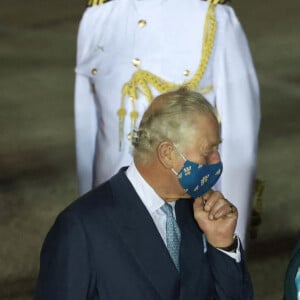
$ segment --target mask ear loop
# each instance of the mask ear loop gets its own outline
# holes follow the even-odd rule
[[[173,169],[175,168],[171,168],[171,170],[177,177],[178,175],[178,173]]]
[[[178,154],[180,155],[182,159],[186,162],[187,160],[184,156],[177,148],[175,144],[173,142],[173,145]]]
[[[176,151],[181,157],[184,161],[185,163],[187,160],[184,156],[177,148],[175,144],[173,142],[173,146]],[[177,177],[178,175],[178,173],[173,169],[175,168],[171,168],[171,170]]]

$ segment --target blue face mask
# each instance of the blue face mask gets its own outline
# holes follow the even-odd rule
[[[223,168],[222,161],[215,164],[199,164],[188,160],[181,154],[180,154],[185,161],[185,162],[181,170],[177,173],[173,170],[176,174],[180,183],[183,188],[191,197],[196,198],[201,196],[211,189],[219,179],[221,175]]]

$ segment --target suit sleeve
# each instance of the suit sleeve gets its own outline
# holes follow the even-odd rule
[[[68,213],[63,213],[57,220],[49,232],[46,238],[41,252],[40,265],[40,270],[35,293],[35,300],[78,300],[87,299],[93,280],[90,258],[86,236],[83,228],[81,222]]]
[[[220,149],[224,168],[221,180],[221,190],[224,195],[237,206],[239,213],[239,218],[237,228],[237,233],[241,238],[244,246],[248,220],[252,205],[252,191],[256,169],[256,162],[257,144],[260,122],[260,110],[259,89],[258,82],[247,40],[241,25],[232,8],[222,4],[217,12],[220,18],[219,31],[217,36],[218,40],[218,45],[216,52],[214,66],[214,84],[216,91],[216,105],[221,119],[222,141]]]
[[[96,147],[97,118],[95,100],[95,94],[89,77],[85,74],[76,71],[74,98],[75,124],[76,152],[77,170],[79,185],[79,192],[81,196],[92,188],[93,180],[93,166]],[[92,23],[89,18],[88,12],[85,12],[80,24],[77,40],[77,59],[76,64],[77,66],[84,65],[90,54],[93,48],[93,34],[95,30]]]
[[[249,274],[245,265],[244,256],[242,249],[241,248],[241,253],[242,257],[241,262],[237,262],[232,258],[226,254],[207,244],[208,248],[208,255],[211,269],[213,276],[215,284],[215,298],[219,300],[253,300],[253,291],[251,279]]]

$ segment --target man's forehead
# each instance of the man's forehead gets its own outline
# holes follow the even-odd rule
[[[219,145],[222,141],[220,134],[220,126],[215,117],[210,115],[206,115],[199,118],[197,118],[196,125],[196,135],[199,142],[205,143],[206,148],[207,147],[214,147]]]
[[[213,115],[209,113],[201,113],[203,114],[198,114],[195,118],[194,123],[199,130],[200,130],[204,133],[211,133],[215,131],[219,132],[220,130],[220,125],[215,115]]]
[[[213,137],[204,136],[204,137],[198,140],[200,145],[205,149],[203,150],[211,150],[211,149],[219,146],[222,141],[220,137],[219,136]]]

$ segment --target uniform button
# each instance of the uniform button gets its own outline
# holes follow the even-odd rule
[[[94,76],[95,75],[97,74],[97,69],[95,68],[93,68],[91,72]]]
[[[138,26],[142,28],[146,26],[147,24],[146,20],[141,19],[141,20],[138,21]]]
[[[184,76],[189,76],[190,72],[191,71],[187,69],[183,72]]]
[[[132,60],[132,64],[136,67],[139,67],[141,63],[140,59],[139,58],[135,58]]]

